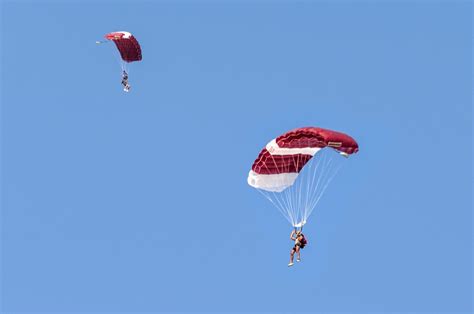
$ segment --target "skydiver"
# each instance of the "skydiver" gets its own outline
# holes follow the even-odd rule
[[[129,85],[128,80],[128,73],[124,70],[123,69],[122,78],[121,84],[124,86],[124,91],[127,92],[129,92],[131,86]]]
[[[304,248],[307,243],[307,241],[304,235],[301,230],[297,231],[296,232],[296,229],[291,232],[290,237],[291,240],[294,241],[294,245],[290,252],[290,262],[288,265],[289,267],[294,265],[293,261],[295,252],[297,253],[297,262],[301,262],[300,250]]]

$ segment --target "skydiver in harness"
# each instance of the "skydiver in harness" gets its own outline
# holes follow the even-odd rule
[[[127,92],[131,91],[130,90],[130,86],[131,87],[128,82],[128,74],[124,69],[122,75],[122,79],[121,83],[124,87],[124,91]]]
[[[290,252],[290,262],[288,265],[289,267],[294,265],[293,261],[294,257],[294,254],[297,253],[297,262],[301,262],[300,250],[306,246],[307,242],[301,228],[298,232],[295,227],[295,229],[291,232],[290,236],[290,240],[294,241],[294,245]]]

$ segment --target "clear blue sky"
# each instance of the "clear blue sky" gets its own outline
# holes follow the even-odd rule
[[[6,312],[118,312],[221,311],[250,312],[422,312],[467,313],[472,311],[472,7],[469,1],[396,1],[388,3],[336,1],[239,1],[85,2],[66,5],[58,1],[8,1],[2,3],[1,27],[1,104],[2,310]],[[305,231],[310,241],[300,264],[288,269],[290,225],[277,210],[246,182],[248,170],[262,147],[278,134],[300,126],[319,126],[347,132],[360,143],[360,153],[347,161],[312,215]],[[106,32],[127,29],[137,37],[143,48],[143,62],[133,64],[130,77],[133,90],[127,95],[120,88],[120,72],[113,45],[95,45]]]

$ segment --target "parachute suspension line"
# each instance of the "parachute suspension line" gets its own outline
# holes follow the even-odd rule
[[[285,198],[286,203],[288,204],[287,208],[288,216],[290,217],[292,225],[293,223],[294,225],[294,220],[295,218],[293,214],[293,202],[291,198],[292,195],[288,189],[286,189],[282,192],[279,193],[281,194],[276,194],[277,198],[278,197],[282,194]],[[284,173],[289,172],[290,168],[288,164],[284,163],[283,164],[283,168],[281,172],[279,168],[278,170],[281,174],[282,171]],[[272,154],[272,158],[274,158],[273,156]]]
[[[302,186],[300,181],[297,181],[296,183],[294,196],[295,200],[296,207],[295,210],[295,223],[298,224],[303,224],[304,216],[303,218],[302,211],[302,195],[301,190],[302,192]],[[300,167],[303,162],[303,155],[301,154],[297,154],[297,159],[295,164],[296,170],[300,169]]]
[[[114,53],[115,58],[117,62],[120,66],[121,70],[121,76],[123,73],[123,71],[126,71],[128,75],[130,72],[130,70],[128,66],[128,62],[127,62],[123,60],[119,51],[116,51],[116,53]]]
[[[287,220],[289,222],[293,225],[293,224],[290,217],[289,217],[287,213],[284,209],[284,206],[281,205],[278,199],[278,198],[275,197],[276,203],[274,200],[269,194],[266,193],[268,192],[260,189],[257,189],[259,192],[273,204]]]
[[[295,193],[293,193],[291,194],[294,208],[292,208],[296,223],[298,223],[298,222],[300,218],[300,208],[298,202],[298,185],[296,185],[295,188]],[[292,155],[293,167],[294,165],[296,172],[298,169],[299,160],[300,154],[296,155],[296,162],[295,159],[295,155]]]
[[[281,203],[280,199],[276,197],[272,197],[270,193],[270,192],[264,190],[258,189],[257,189],[260,193],[272,203],[283,215],[287,220],[291,222],[286,211],[285,212],[286,205]]]
[[[303,199],[306,203],[308,202],[309,194],[304,197],[302,192],[303,186],[302,181],[298,180],[294,184],[294,186],[286,189],[281,192],[270,192],[264,191],[269,195],[266,195],[267,199],[271,199],[272,202],[293,226],[304,223],[306,217],[303,206]],[[299,169],[300,163],[302,163],[302,155],[299,154],[295,156],[292,156],[290,160],[284,163],[279,167],[274,157],[272,156],[275,167],[278,173],[289,173]]]
[[[318,178],[314,192],[308,200],[309,204],[306,209],[305,216],[305,220],[310,216],[324,194],[327,188],[330,184],[339,171],[343,164],[343,159],[339,159],[334,156],[336,155],[329,156],[325,156],[321,155],[321,159],[319,163],[322,167],[320,167],[320,171],[315,171],[313,172],[315,176],[318,172]],[[329,153],[335,153],[331,151],[327,151]],[[340,161],[336,164],[335,160]]]
[[[295,215],[296,207],[295,209],[294,197],[294,193],[289,189],[285,189],[284,192],[289,204],[288,211],[292,221],[292,224],[295,224],[296,222],[297,217]],[[284,167],[283,171],[287,173],[289,173],[291,164],[290,162],[286,163],[283,163],[283,167]],[[292,157],[294,163],[294,158],[292,155]]]
[[[320,192],[318,197],[317,198],[311,206],[308,215],[309,216],[317,205],[322,196],[331,182],[335,177],[339,171],[342,167],[342,161],[338,166],[334,165],[334,168],[329,172],[327,173],[332,173],[332,175],[327,179],[326,183]],[[334,160],[333,158],[332,161]]]
[[[304,218],[302,214],[302,200],[301,202],[302,197],[301,193],[302,185],[298,183],[295,187],[295,191],[296,191],[295,195],[296,207],[296,212],[295,214],[297,215],[296,219],[296,223],[301,222],[299,223],[303,224]],[[299,169],[300,164],[300,160],[302,157],[301,153],[297,155],[296,169]]]
[[[313,157],[313,159],[309,161],[309,166],[307,170],[302,175],[302,180],[300,182],[301,187],[306,186],[305,201],[304,207],[303,204],[301,210],[302,214],[302,218],[301,219],[302,223],[306,221],[308,217],[307,216],[307,208],[308,200],[310,197],[310,191],[312,191],[312,183],[314,180],[315,175],[316,177],[317,170],[319,166],[318,158]]]
[[[116,61],[120,66],[122,70],[123,68],[123,64],[124,62],[121,57],[119,52],[115,52],[117,53],[114,53],[114,56]]]
[[[315,154],[315,155],[302,170],[294,184],[294,186],[288,188],[286,191],[292,195],[294,201],[291,210],[293,224],[302,227],[306,222],[334,177],[336,176],[342,164],[337,167],[334,165],[335,155],[328,155],[335,153],[331,150],[323,150]],[[301,160],[301,156],[298,156],[294,163],[298,167]]]
[[[326,170],[325,160],[325,156],[323,152],[321,152],[315,156],[315,160],[313,160],[316,164],[316,168],[314,171],[310,168],[311,172],[313,176],[307,197],[306,201],[307,205],[305,208],[305,220],[309,217],[308,211],[309,212],[311,208],[312,201],[311,201],[313,196],[318,193],[319,189],[318,189],[321,181],[323,178],[325,168]],[[316,186],[315,183],[315,178],[317,177]],[[314,167],[313,163],[309,166]],[[309,180],[304,180],[307,181]]]
[[[304,215],[306,220],[308,218],[311,210],[312,203],[312,198],[320,192],[319,188],[322,181],[324,180],[325,170],[327,170],[326,158],[325,153],[321,152],[317,155],[315,160],[317,164],[317,170],[312,171],[313,175],[310,188],[310,193],[308,193],[307,205],[304,210]],[[318,178],[315,185],[314,179],[317,175]]]
[[[311,197],[311,191],[313,191],[314,182],[320,166],[320,159],[313,157],[313,160],[310,160],[309,169],[309,173],[313,174],[312,175],[311,178],[311,182],[308,176],[306,184],[305,205],[304,208],[305,213],[308,211],[309,201]],[[305,219],[307,219],[309,215],[305,214]]]
[[[286,206],[283,207],[286,213],[286,214],[290,219],[292,224],[294,224],[294,216],[292,213],[292,206],[290,198],[291,198],[291,195],[287,188],[285,190],[277,194],[276,192],[272,192],[274,197],[280,201],[281,200]],[[285,171],[283,172],[288,172],[289,168],[289,166],[285,165],[284,164],[284,168],[286,166],[286,169],[280,169],[277,162],[276,161],[274,155],[271,155],[272,159],[273,162],[277,170],[278,174],[281,174],[282,172],[281,170]]]
[[[292,193],[293,199],[294,209],[293,207],[293,212],[295,219],[295,220],[297,224],[299,220],[300,222],[300,210],[301,212],[298,202],[298,185],[296,185],[295,188],[295,193]],[[298,171],[299,167],[298,168],[300,156],[300,154],[298,154],[295,162],[295,155],[292,155],[292,160],[296,171]]]
[[[292,198],[292,194],[290,190],[289,189],[285,189],[282,193],[287,198],[288,208],[287,207],[288,214],[291,218],[293,224],[295,223],[294,206]],[[286,173],[290,172],[290,164],[288,163],[283,163],[283,172]]]
[[[303,222],[304,216],[301,209],[302,205],[302,199],[303,197],[301,192],[302,186],[298,179],[294,184],[294,186],[286,189],[278,193],[272,191],[274,198],[278,200],[280,204],[284,203],[284,209],[287,213],[284,216],[289,218],[290,223],[294,226]],[[300,153],[295,156],[291,156],[291,160],[286,161],[288,162],[281,163],[281,169],[278,165],[272,156],[274,164],[277,169],[278,173],[293,173],[299,169],[303,157]]]
[[[288,204],[286,203],[284,198],[280,198],[275,192],[271,192],[258,189],[261,193],[275,205],[287,220],[292,224],[291,217],[288,212],[287,207],[288,209]],[[280,171],[272,155],[273,161],[274,163],[277,168],[278,173],[280,173]],[[265,163],[265,167],[269,170],[267,165]]]
[[[328,177],[331,172],[332,158],[331,160],[328,156],[324,161],[325,162],[324,167],[321,169],[326,171],[321,171],[321,179],[319,183],[317,184],[323,186],[316,191],[318,192],[313,195],[312,201],[310,204],[309,211],[313,211],[312,210],[316,205],[318,203],[329,183],[329,181]]]
[[[124,61],[121,61],[120,63],[122,72],[120,73],[123,73],[123,71],[126,71],[127,74],[130,74],[130,70],[128,66],[128,63]]]
[[[293,185],[279,192],[257,189],[265,198],[269,200],[295,229],[302,228],[324,194],[327,188],[342,166],[344,158],[340,158],[340,164],[334,162],[338,156],[332,149],[322,149],[313,156],[302,169],[299,174]],[[271,155],[274,166],[278,174],[287,173],[293,173],[299,169],[300,165],[304,163],[306,157],[301,154],[295,154],[285,162],[278,163],[275,156]],[[280,185],[283,186],[285,178],[277,177],[281,180]],[[266,169],[271,172],[267,165],[265,164]]]
[[[291,210],[294,223],[294,224],[298,224],[299,221],[301,221],[300,209],[298,201],[298,185],[296,184],[293,192],[290,188],[286,190],[290,198],[292,206]],[[287,164],[288,170],[289,171],[290,170],[290,166],[293,166],[294,170],[298,172],[299,168],[299,164],[301,156],[301,154],[297,154],[296,157],[296,161],[295,159],[295,155],[291,155],[292,161]]]

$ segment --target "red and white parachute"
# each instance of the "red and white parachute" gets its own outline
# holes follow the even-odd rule
[[[122,60],[128,63],[142,60],[142,55],[141,48],[138,42],[134,36],[130,33],[125,31],[118,31],[109,33],[104,36],[107,40],[110,40],[114,42],[116,46],[120,53]]]
[[[330,182],[339,169],[344,159],[339,156],[347,157],[358,151],[358,144],[353,138],[343,133],[316,127],[305,127],[292,130],[270,141],[260,153],[254,162],[248,176],[248,184],[255,188],[274,204],[294,227],[303,227]]]

